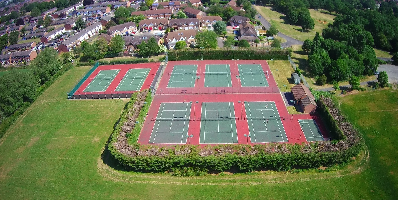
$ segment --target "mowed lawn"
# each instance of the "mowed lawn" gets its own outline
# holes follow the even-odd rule
[[[285,22],[284,18],[284,14],[274,11],[273,11],[271,7],[255,6],[256,10],[260,14],[268,21],[272,24],[273,23],[276,25],[278,30],[282,33],[299,40],[303,41],[307,39],[313,39],[316,33],[317,32],[322,33],[322,30],[327,27],[328,23],[333,23],[334,19],[334,15],[327,14],[326,12],[317,11],[312,9],[309,9],[311,16],[314,20],[315,25],[313,30],[308,31],[304,32],[301,31],[301,26],[291,25]]]
[[[261,172],[232,175],[211,175],[200,177],[173,177],[167,174],[146,174],[117,171],[102,163],[101,156],[104,146],[125,103],[123,100],[66,100],[66,94],[90,68],[83,67],[70,70],[41,95],[39,99],[33,104],[0,141],[0,199],[388,199],[398,196],[394,190],[394,175],[398,173],[394,164],[397,154],[393,146],[397,140],[396,129],[388,130],[393,126],[385,122],[373,122],[386,124],[375,127],[381,132],[372,138],[376,143],[368,143],[370,150],[370,161],[367,161],[367,154],[362,154],[356,158],[354,162],[340,170],[319,173],[314,170],[296,173],[290,172]],[[381,108],[391,110],[397,107],[397,93],[385,93],[396,96],[383,101],[389,104]],[[368,118],[374,120],[385,119],[392,123],[393,112],[387,112],[383,118]],[[367,102],[373,105],[379,97],[376,92]],[[347,110],[354,117],[364,117],[355,110]],[[349,100],[343,99],[343,107],[350,104],[349,97],[345,97]],[[389,131],[381,131],[381,126]]]

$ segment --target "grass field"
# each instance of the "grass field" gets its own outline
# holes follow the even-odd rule
[[[20,40],[16,43],[20,44],[25,43],[36,42],[36,43],[40,42],[40,38],[32,38],[34,39]]]
[[[292,79],[291,78],[291,75],[294,71],[289,62],[290,61],[284,60],[272,60],[274,61],[267,60],[268,64],[275,80],[279,88],[282,92],[286,92],[290,91],[290,88],[294,86],[293,82],[288,80]]]
[[[117,171],[104,164],[100,156],[116,121],[125,103],[123,100],[66,100],[66,94],[90,68],[82,67],[72,69],[66,73],[41,95],[0,141],[0,196],[4,199],[293,199],[363,199],[392,199],[397,196],[396,177],[397,172],[396,157],[397,126],[392,124],[398,108],[397,92],[384,91],[368,94],[363,92],[356,96],[348,96],[343,99],[342,107],[358,125],[364,123],[363,129],[369,144],[370,163],[366,154],[357,157],[354,162],[340,170],[319,173],[314,170],[299,172],[272,172],[268,171],[245,174],[230,175],[229,173],[199,177],[172,177],[167,174],[145,174]],[[377,100],[386,104],[380,107],[391,112],[369,112],[368,106],[374,106]],[[355,109],[348,106],[358,103]],[[373,124],[374,128],[365,129]],[[377,135],[372,131],[378,131]]]
[[[376,57],[391,58],[392,56],[389,52],[381,50],[374,48],[374,49],[376,56]]]
[[[315,26],[314,29],[307,32],[302,32],[300,26],[291,25],[287,23],[285,23],[283,14],[272,10],[271,7],[255,6],[256,10],[268,21],[275,24],[280,32],[296,39],[303,41],[306,39],[313,39],[316,32],[322,33],[322,30],[327,27],[328,23],[333,23],[334,15],[327,14],[324,12],[311,9],[310,10],[311,17],[314,19]]]

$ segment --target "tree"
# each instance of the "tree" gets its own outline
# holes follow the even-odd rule
[[[81,30],[85,28],[86,26],[86,24],[80,16],[75,22],[75,26],[76,30]]]
[[[26,30],[24,26],[20,31],[20,36],[23,37],[25,36]]]
[[[43,25],[44,24],[44,20],[41,18],[37,20],[39,21],[37,23],[39,27]]]
[[[308,9],[305,8],[303,12],[300,13],[298,21],[299,25],[301,26],[303,31],[310,30],[310,29],[314,29],[314,25],[315,25],[314,21],[311,17]]]
[[[236,4],[237,6],[241,6],[244,1],[245,0],[236,0]]]
[[[321,76],[324,72],[325,68],[328,69],[331,64],[331,60],[327,52],[323,49],[318,49],[312,54],[308,56],[308,70],[313,77],[317,76]]]
[[[271,45],[271,47],[277,48],[281,48],[281,43],[279,39],[274,39]]]
[[[327,78],[325,74],[322,74],[316,81],[317,84],[320,85],[325,85],[327,82]]]
[[[139,6],[140,11],[144,11],[149,10],[149,7],[144,3],[140,4],[140,8]]]
[[[23,19],[22,18],[18,18],[16,22],[17,27],[18,26],[26,24],[25,23]]]
[[[51,79],[59,70],[62,66],[61,61],[60,61],[58,56],[58,52],[52,48],[45,48],[44,50],[40,52],[36,58],[36,59],[31,62],[30,67],[34,69],[33,70],[35,75],[38,79],[41,85],[45,83]]]
[[[185,41],[178,41],[175,45],[174,49],[175,48],[177,50],[183,49],[186,48],[187,45]]]
[[[101,37],[94,42],[94,46],[95,46],[97,51],[96,51],[98,55],[98,59],[101,59],[105,57],[105,56],[108,52],[108,44],[107,40],[103,37]]]
[[[180,19],[183,18],[187,18],[187,17],[185,13],[181,11],[180,11],[176,14],[176,18]]]
[[[19,32],[18,31],[14,31],[10,33],[9,38],[9,43],[10,45],[17,44],[19,36]]]
[[[303,50],[308,53],[311,51],[312,47],[312,41],[308,39],[306,39],[303,44],[302,47]]]
[[[360,88],[360,82],[358,77],[356,76],[351,76],[349,80],[349,84],[351,85],[352,90],[359,90]]]
[[[30,16],[31,14],[31,17],[37,17],[41,15],[41,12],[39,8],[35,7],[32,9]]]
[[[150,8],[154,2],[154,0],[145,0],[145,3],[148,8]]]
[[[159,4],[157,8],[158,9],[164,9],[164,6],[160,4]]]
[[[381,71],[378,76],[377,80],[378,80],[380,86],[383,87],[387,87],[388,85],[388,76],[386,72],[385,71]]]
[[[44,27],[46,27],[50,26],[53,21],[51,17],[48,15],[47,15],[44,20]]]
[[[254,42],[255,43],[257,44],[261,42],[260,41],[257,37]]]
[[[153,37],[146,41],[148,42],[144,41],[136,47],[138,48],[137,52],[140,56],[149,57],[147,56],[157,55],[160,51],[161,49],[158,44],[155,38]]]
[[[199,48],[217,48],[217,35],[214,31],[210,31],[206,30],[207,31],[198,32],[196,36],[196,46]]]
[[[228,20],[237,14],[235,10],[234,11],[231,7],[227,7],[222,10],[222,15],[220,15],[223,19],[223,21],[230,21]]]
[[[394,65],[398,65],[398,52],[395,52],[393,55],[392,60],[394,61],[392,62]]]
[[[248,41],[244,40],[240,40],[238,44],[239,47],[246,47],[244,48],[250,47],[250,45]]]
[[[89,5],[94,4],[94,0],[83,0],[83,6],[85,6]]]
[[[214,32],[218,34],[219,35],[221,35],[225,30],[226,32],[226,23],[222,21],[217,21],[213,26]]]
[[[271,26],[267,32],[266,31],[267,36],[272,36],[277,35],[279,31],[277,29],[275,25],[271,25]]]
[[[115,56],[120,53],[124,50],[124,46],[125,44],[123,39],[122,36],[118,35],[114,37],[110,41],[108,54]]]
[[[105,26],[105,27],[108,31],[110,27],[118,25],[112,20],[111,20],[108,22],[107,23]]]
[[[232,47],[230,46],[235,45],[235,41],[233,36],[227,36],[225,41],[224,42],[224,47]]]

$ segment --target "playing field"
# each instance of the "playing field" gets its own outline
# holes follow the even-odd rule
[[[176,87],[194,87],[196,78],[197,65],[175,65],[171,74],[168,85],[167,87],[171,88]]]
[[[229,65],[225,64],[226,65],[218,64],[208,64],[210,65],[206,65],[205,78],[205,87],[230,87],[232,86],[231,79],[231,74]]]
[[[144,68],[140,69],[132,69],[128,70],[128,71],[122,80],[119,84],[116,89],[116,91],[140,91],[141,88],[150,70],[150,68]]]
[[[204,144],[205,143],[215,143],[219,144],[232,143],[237,143],[238,141],[236,129],[235,116],[233,102],[203,102],[202,105],[202,111],[200,129],[200,143]]]
[[[188,131],[189,119],[191,108],[191,102],[187,103],[161,103],[153,131],[150,138],[149,143],[162,143],[166,144],[181,143],[186,143],[188,135]]]
[[[268,70],[265,74],[260,64],[239,64],[238,67],[239,71],[239,75],[242,87],[267,87],[269,86],[265,76],[269,74]]]
[[[85,89],[84,92],[102,92],[106,91],[109,86],[119,72],[121,70],[101,70],[94,78],[90,83]]]
[[[278,142],[288,142],[287,137],[277,109],[275,103],[276,102],[244,102],[245,104],[246,113],[250,132],[250,138],[252,143]]]

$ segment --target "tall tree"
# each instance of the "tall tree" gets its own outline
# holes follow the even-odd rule
[[[217,34],[213,31],[204,31],[197,33],[196,38],[196,46],[199,48],[217,48]]]
[[[302,47],[303,50],[308,53],[311,51],[312,47],[312,41],[310,39],[306,39],[303,44]]]
[[[214,32],[215,32],[219,35],[221,35],[225,30],[226,32],[226,23],[222,21],[217,21],[213,26]]]
[[[278,34],[278,32],[279,32],[274,24],[272,24],[269,29],[266,33],[268,36],[273,36]]]
[[[37,17],[41,15],[41,12],[39,8],[35,7],[34,6],[33,10],[32,10],[30,15],[32,16],[30,17]]]
[[[86,24],[80,16],[75,22],[75,27],[77,30],[81,30],[85,28],[86,26]]]
[[[122,52],[123,52],[125,43],[122,37],[123,36],[118,35],[114,37],[113,37],[110,42],[109,47],[109,51],[107,52],[111,55],[117,55]]]
[[[184,12],[180,11],[176,14],[176,18],[180,19],[185,18],[187,18],[187,16]]]
[[[378,79],[379,84],[381,87],[385,87],[388,86],[388,76],[386,72],[385,71],[381,71],[378,76],[377,81]]]
[[[138,47],[137,53],[141,56],[147,57],[150,56],[157,55],[160,51],[161,49],[157,43],[156,39],[153,37],[148,40],[149,41],[144,41],[136,47]]]
[[[83,6],[85,6],[89,5],[94,4],[94,0],[83,0]]]
[[[105,58],[103,57],[107,54],[108,50],[108,43],[106,39],[102,37],[99,38],[99,39],[94,42],[94,46],[96,47],[98,56],[98,59]]]
[[[145,3],[148,8],[150,8],[154,2],[154,0],[145,0]]]
[[[19,32],[18,31],[14,31],[10,33],[9,38],[9,43],[10,45],[17,44],[19,36]]]
[[[45,48],[44,50],[40,52],[36,59],[31,62],[31,67],[35,70],[33,70],[40,83],[40,84],[44,84],[52,78],[52,76],[56,74],[62,66],[61,61],[60,61],[58,56],[58,52],[52,48]]]
[[[179,50],[183,49],[187,47],[187,45],[185,41],[178,41],[175,45],[174,49]]]
[[[48,15],[47,15],[44,20],[44,27],[46,27],[50,26],[53,21],[51,17]]]

